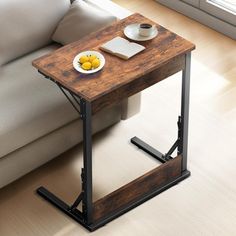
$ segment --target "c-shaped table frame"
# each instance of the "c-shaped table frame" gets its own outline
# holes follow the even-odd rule
[[[37,189],[38,194],[69,216],[89,230],[93,231],[119,216],[176,184],[191,175],[187,168],[188,125],[189,113],[190,70],[191,53],[185,54],[185,67],[182,73],[182,86],[181,109],[181,115],[178,120],[178,139],[165,155],[155,149],[136,137],[132,138],[131,142],[161,162],[161,165],[140,177],[93,203],[92,198],[92,143],[91,120],[92,113],[91,110],[91,104],[85,100],[77,96],[70,91],[58,84],[61,90],[80,114],[80,116],[83,121],[83,165],[81,177],[82,179],[82,192],[72,205],[68,205],[43,187]],[[178,156],[172,159],[171,155],[177,147]],[[82,211],[78,211],[77,207],[82,201]],[[53,79],[46,77],[56,83]]]

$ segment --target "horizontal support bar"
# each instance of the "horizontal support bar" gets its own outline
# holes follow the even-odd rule
[[[160,152],[143,141],[137,137],[133,137],[131,140],[131,144],[132,143],[138,147],[162,163],[165,163],[166,161],[163,157],[164,155]]]
[[[95,230],[101,227],[120,216],[131,210],[145,202],[159,194],[168,189],[172,187],[190,176],[190,172],[189,171],[185,171],[178,177],[161,187],[150,192],[141,198],[134,202],[133,202],[129,205],[123,206],[123,207],[101,219],[100,219],[96,222],[93,225],[93,230]]]
[[[159,166],[152,170],[129,183],[111,193],[104,197],[94,203],[93,216],[94,223],[100,219],[105,217],[110,214],[112,214],[120,209],[125,208],[129,205],[141,199],[146,195],[149,195],[166,184],[177,178],[181,175],[181,165],[182,157],[177,155],[177,157]]]

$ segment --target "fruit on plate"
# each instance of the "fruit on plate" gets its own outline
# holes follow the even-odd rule
[[[98,60],[97,58],[93,60],[92,62],[92,66],[93,68],[97,68],[101,65],[100,64],[99,58]]]
[[[95,55],[85,55],[81,56],[78,63],[79,63],[82,69],[86,70],[90,70],[98,68],[100,66],[100,62],[99,58]]]
[[[98,58],[94,55],[90,55],[89,58],[89,60],[92,64],[93,60],[97,59]]]
[[[89,61],[89,57],[85,55],[83,56],[81,56],[79,62],[82,64]]]
[[[85,70],[89,70],[93,67],[92,66],[91,62],[85,62],[80,66]]]

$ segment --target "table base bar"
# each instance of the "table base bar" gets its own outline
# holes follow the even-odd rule
[[[162,163],[164,163],[168,160],[165,160],[164,155],[160,152],[149,145],[137,137],[133,137],[131,140],[131,143],[135,145],[139,148],[143,150],[143,151],[147,153]]]
[[[92,231],[98,229],[98,228],[103,226],[113,220],[129,211],[145,202],[159,194],[168,189],[172,187],[180,182],[190,176],[190,172],[188,171],[186,171],[183,173],[177,178],[159,188],[152,191],[148,193],[141,198],[129,205],[127,205],[109,215],[109,216],[103,218],[92,225]]]
[[[56,196],[43,187],[37,188],[37,193],[46,200],[77,222],[90,231],[93,231],[103,226],[116,218],[132,209],[148,200],[164,191],[190,176],[190,171],[184,171],[180,176],[173,178],[165,183],[159,186],[150,188],[150,189],[142,194],[141,192],[136,199],[132,199],[132,201],[117,207],[117,208],[109,212],[106,212],[106,204],[109,205],[109,201],[113,199],[113,196],[119,196],[119,192],[123,192],[120,190],[125,190],[126,187],[135,187],[135,184],[140,184],[145,183],[141,180],[145,177],[142,176],[110,194],[99,200],[93,204],[93,223],[87,224],[82,213],[77,209],[71,210],[70,206],[61,200]],[[149,176],[152,177],[151,174],[158,171],[155,169],[149,172]],[[160,167],[168,164],[168,162],[161,165]],[[101,211],[103,213],[100,215]]]

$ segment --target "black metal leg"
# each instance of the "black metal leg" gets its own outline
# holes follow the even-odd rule
[[[87,224],[90,224],[92,221],[92,141],[91,120],[91,105],[90,103],[83,100],[82,101],[82,107],[83,131],[83,164],[84,166],[82,175],[83,183],[83,196],[84,196],[82,201],[83,205],[83,213],[86,220]]]
[[[183,159],[182,164],[182,171],[186,171],[187,169],[187,161],[188,141],[188,132],[189,112],[189,103],[190,83],[190,73],[191,57],[191,53],[187,53],[185,57],[185,68],[182,73],[182,89],[181,108],[181,113],[180,132],[180,141],[181,139],[180,145],[178,151],[182,156]]]
[[[37,190],[37,193],[56,207],[72,218],[85,227],[91,231],[97,226],[94,224],[92,224],[93,219],[92,214],[93,205],[92,198],[92,141],[91,118],[92,114],[91,113],[91,104],[78,97],[71,93],[71,97],[74,99],[74,103],[71,99],[66,93],[64,88],[58,85],[61,90],[67,98],[78,113],[79,113],[80,117],[83,121],[83,166],[81,175],[82,179],[82,191],[72,205],[67,204],[45,188],[40,186]],[[76,208],[82,200],[82,213]]]
[[[162,163],[164,163],[169,160],[173,158],[169,155],[171,155],[177,147],[178,153],[179,154],[181,154],[183,158],[182,163],[182,172],[187,171],[187,160],[188,138],[188,131],[189,109],[189,103],[190,81],[190,73],[191,57],[191,53],[187,53],[185,56],[185,68],[182,73],[182,83],[181,110],[181,116],[179,117],[178,124],[178,138],[176,141],[170,149],[165,155],[163,154],[140,139],[136,137],[135,137],[131,139],[131,143],[132,143]]]

